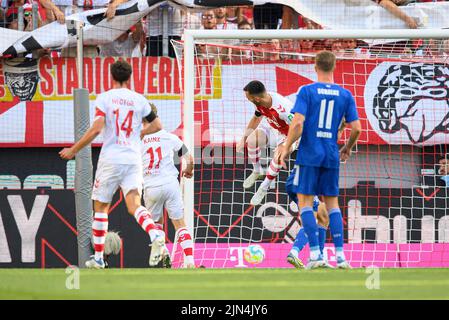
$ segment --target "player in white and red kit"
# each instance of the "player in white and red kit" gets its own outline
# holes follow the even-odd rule
[[[182,141],[177,136],[162,129],[152,134],[144,136],[141,150],[143,162],[144,196],[145,205],[150,212],[152,212],[154,221],[160,224],[163,224],[163,210],[166,209],[176,231],[175,237],[183,250],[184,254],[184,267],[189,268],[194,267],[193,246],[192,238],[186,226],[184,219],[184,211],[181,191],[178,179],[179,173],[174,162],[174,157],[175,153],[186,161],[186,168],[182,171],[182,175],[187,178],[192,178],[194,166],[193,158]],[[157,114],[157,108],[152,106],[153,113]],[[154,262],[150,261],[150,266],[156,266]]]
[[[244,88],[247,99],[257,107],[254,115],[248,124],[245,132],[241,140],[237,145],[237,151],[242,151],[245,145],[247,145],[249,159],[253,166],[253,172],[244,180],[243,187],[246,189],[251,188],[258,179],[265,178],[256,193],[251,200],[251,205],[259,205],[265,197],[271,184],[277,177],[282,167],[275,159],[271,160],[270,164],[265,173],[260,161],[261,153],[262,148],[269,146],[276,148],[285,140],[288,133],[289,125],[293,116],[290,112],[293,106],[292,102],[278,93],[268,92],[262,82],[255,80],[248,83]]]
[[[142,175],[141,143],[140,135],[155,132],[161,129],[161,123],[154,113],[145,97],[128,89],[132,68],[126,61],[118,61],[111,65],[112,89],[97,96],[95,119],[91,126],[81,139],[69,148],[65,148],[59,153],[62,159],[72,159],[78,151],[88,145],[103,131],[103,144],[98,162],[92,196],[94,207],[93,235],[95,255],[86,263],[86,267],[100,269],[105,267],[103,256],[105,239],[108,228],[108,214],[113,195],[119,187],[122,189],[128,211],[149,235],[153,244],[157,244],[158,250],[154,250],[154,255],[161,255],[160,250],[165,247],[165,236],[163,232],[157,229],[149,211],[141,205]]]

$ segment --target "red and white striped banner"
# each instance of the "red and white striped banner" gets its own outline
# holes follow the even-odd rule
[[[354,93],[364,131],[359,142],[367,144],[399,144],[430,145],[449,143],[449,93],[446,83],[449,73],[448,69],[443,63],[394,62],[375,59],[355,60],[340,60],[335,73],[335,81]],[[73,111],[73,92],[78,82],[74,58],[43,58],[38,61],[25,63],[18,61],[0,63],[0,147],[22,147],[61,146],[73,143],[74,136]],[[298,87],[316,80],[313,64],[306,61],[285,61],[281,63],[218,63],[209,60],[202,62],[197,69],[195,94],[197,99],[195,106],[195,119],[201,129],[201,144],[212,143],[220,144],[237,142],[255,109],[243,94],[243,88],[247,82],[256,79],[263,81],[269,91],[276,91],[294,101]],[[160,116],[169,132],[182,128],[180,75],[176,60],[164,57],[129,58],[133,71],[130,88],[142,94],[158,106]],[[90,94],[92,119],[96,95],[111,88],[111,80],[108,67],[114,62],[115,58],[86,58],[85,82]],[[102,142],[100,137],[95,143]]]

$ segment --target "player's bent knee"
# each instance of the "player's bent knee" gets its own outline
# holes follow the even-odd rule
[[[248,137],[246,141],[246,142],[249,148],[254,148],[258,146],[257,135],[256,131],[253,131]]]
[[[253,148],[266,146],[267,142],[267,137],[264,131],[262,130],[257,129],[249,135],[246,142],[247,142],[248,147]]]

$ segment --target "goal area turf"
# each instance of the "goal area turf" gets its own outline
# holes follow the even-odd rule
[[[291,269],[121,269],[89,270],[83,269],[79,271],[79,289],[67,289],[67,285],[73,285],[72,273],[66,273],[66,269],[0,269],[0,299],[144,299],[153,300],[172,299],[176,300],[187,299],[191,300],[254,299],[285,300],[294,299],[449,299],[449,269],[378,269],[374,270],[366,269],[338,270],[321,269],[312,271]],[[377,277],[378,285],[373,286],[372,277]]]

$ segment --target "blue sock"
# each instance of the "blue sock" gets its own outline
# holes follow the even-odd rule
[[[333,241],[336,251],[337,259],[344,260],[343,247],[344,238],[343,227],[343,222],[341,212],[339,208],[333,208],[329,213],[329,226]]]
[[[301,210],[301,218],[304,230],[306,234],[309,241],[310,251],[310,256],[311,260],[317,260],[320,255],[318,237],[318,227],[316,221],[316,219],[314,215],[311,207],[303,207]]]
[[[324,255],[324,249],[326,240],[327,228],[324,227],[320,225],[318,225],[318,229],[319,235],[318,234],[319,244],[321,255]]]
[[[305,233],[305,232],[304,228],[301,228],[296,236],[295,240],[293,244],[292,251],[297,255],[305,246],[308,242],[307,236]]]

